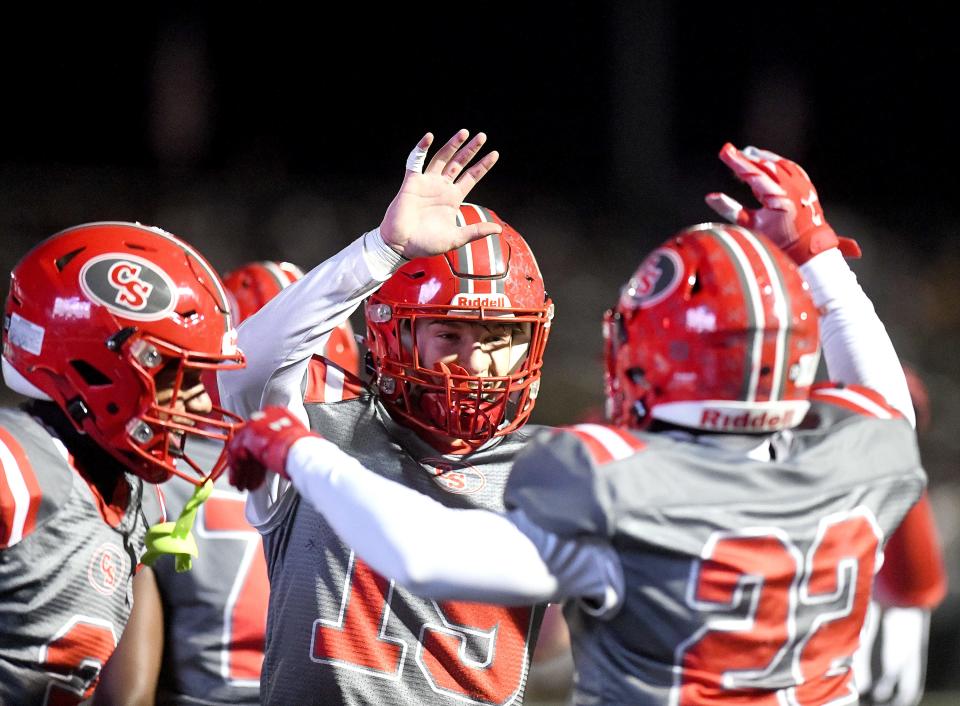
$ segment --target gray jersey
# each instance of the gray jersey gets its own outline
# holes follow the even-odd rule
[[[198,511],[193,531],[200,553],[189,572],[175,572],[173,557],[161,557],[154,567],[164,611],[164,651],[156,704],[259,704],[259,679],[262,660],[268,593],[265,561],[259,533],[247,523],[244,514],[245,495],[230,487],[225,473],[216,481],[213,493]],[[161,486],[168,512],[174,519],[197,487],[177,476]],[[221,444],[190,438],[187,451],[205,468],[211,468],[220,454]]]
[[[618,614],[600,620],[586,606],[570,601],[566,607],[577,668],[577,703],[602,704],[753,703],[825,703],[834,699],[857,700],[850,667],[885,540],[921,494],[925,482],[911,426],[868,391],[856,388],[816,390],[803,428],[766,437],[732,437],[642,433],[597,425],[585,425],[541,436],[518,457],[506,494],[507,506],[521,508],[537,524],[562,536],[599,536],[614,544],[622,564],[627,592]],[[888,420],[869,415],[872,409]]]
[[[271,591],[261,698],[268,704],[517,704],[522,701],[531,651],[543,609],[420,599],[374,572],[340,541],[321,515],[292,491],[283,495],[264,536]],[[527,427],[467,456],[441,456],[407,428],[395,424],[371,396],[348,384],[353,391],[338,403],[306,404],[312,427],[378,474],[419,491],[450,507],[503,510],[502,495],[511,461],[536,428]]]
[[[113,652],[132,607],[132,575],[142,552],[146,521],[140,509],[142,482],[129,474],[119,481],[115,498],[106,499],[75,470],[65,446],[42,425],[22,410],[1,409],[0,414],[0,588],[0,704],[77,704],[93,693],[101,668]]]

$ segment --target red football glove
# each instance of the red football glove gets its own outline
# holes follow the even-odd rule
[[[769,151],[748,147],[741,151],[728,142],[719,153],[720,159],[731,168],[737,178],[746,183],[762,206],[758,209],[748,209],[724,193],[710,193],[705,198],[707,205],[726,220],[762,233],[771,239],[798,264],[802,264],[814,256],[836,246],[845,256],[855,258],[861,255],[859,245],[851,239],[838,237],[832,227],[825,221],[823,211],[816,192],[806,172],[798,165]]]
[[[318,436],[305,427],[300,420],[283,407],[270,407],[252,414],[250,419],[236,430],[227,447],[229,471],[229,483],[241,490],[254,490],[264,482],[267,469],[288,479],[285,467],[289,449],[296,441],[306,436]]]

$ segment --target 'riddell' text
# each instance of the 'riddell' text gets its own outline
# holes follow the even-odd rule
[[[744,412],[736,414],[726,413],[720,410],[712,409],[706,409],[702,411],[700,427],[721,430],[733,430],[760,431],[770,429],[778,429],[791,426],[794,415],[794,410],[788,410],[783,413],[771,413],[767,411],[759,412]]]

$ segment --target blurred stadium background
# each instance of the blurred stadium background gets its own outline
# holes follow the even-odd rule
[[[199,246],[222,272],[252,258],[287,259],[309,268],[376,224],[400,181],[405,154],[426,129],[442,140],[460,127],[487,131],[503,160],[472,196],[515,225],[535,249],[558,310],[536,422],[566,423],[601,404],[600,317],[643,252],[683,225],[712,219],[701,197],[718,188],[746,197],[715,157],[724,141],[768,147],[805,165],[838,232],[860,239],[866,257],[854,266],[900,350],[930,387],[934,424],[922,447],[952,578],[951,595],[933,618],[928,686],[930,703],[960,703],[960,601],[960,380],[956,351],[960,349],[958,132],[953,102],[960,51],[954,37],[955,17],[915,8],[833,3],[826,8],[727,3],[710,6],[655,0],[642,3],[599,1],[589,3],[418,5],[303,10],[181,3],[8,13],[0,29],[0,239],[0,264],[6,271],[36,242],[61,228],[92,220],[135,220],[164,227]]]

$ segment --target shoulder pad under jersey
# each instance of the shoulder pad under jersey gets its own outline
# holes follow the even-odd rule
[[[76,476],[62,450],[55,445],[52,437],[36,422],[26,414],[18,413],[16,417],[5,413],[0,428],[0,523],[0,549],[11,547],[21,541],[52,516],[68,497]],[[34,425],[36,429],[27,429],[25,425]]]
[[[632,431],[620,427],[596,424],[581,424],[574,426],[541,432],[517,455],[505,492],[505,504],[509,509],[520,508],[538,525],[559,535],[568,537],[585,535],[612,536],[615,528],[615,500],[613,491],[600,469],[608,464],[625,461],[641,453],[647,444]]]
[[[888,404],[884,397],[874,390],[870,388],[858,385],[846,385],[830,382],[815,384],[811,389],[810,400],[812,409],[819,405],[830,405],[858,415],[880,419],[905,419],[904,415],[898,410]]]
[[[366,386],[360,378],[329,360],[319,355],[314,355],[309,362],[304,397],[304,403],[327,403],[338,402],[357,398],[366,392]]]

